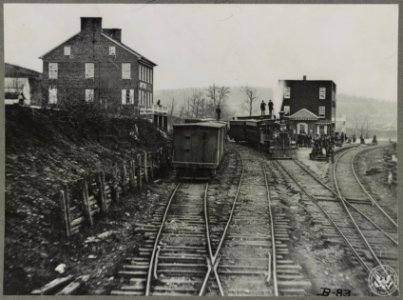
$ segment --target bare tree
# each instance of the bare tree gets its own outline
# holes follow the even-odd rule
[[[249,111],[249,116],[252,116],[253,105],[256,100],[257,100],[257,96],[256,89],[251,88],[247,86],[246,85],[243,89],[243,93],[244,92],[246,96],[245,101],[245,105]]]
[[[176,98],[172,97],[170,105],[170,118],[172,118],[175,108],[175,99]]]
[[[225,103],[224,103],[227,98],[229,93],[230,93],[230,89],[229,87],[221,86],[223,87],[216,86],[215,82],[214,84],[209,86],[207,89],[207,96],[210,100],[207,107],[209,116],[214,116],[217,105],[218,106],[219,104],[222,110]]]

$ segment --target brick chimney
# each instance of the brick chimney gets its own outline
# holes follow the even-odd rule
[[[101,34],[102,30],[102,18],[98,17],[81,17],[81,31],[83,32],[94,33],[94,36],[97,36]]]
[[[113,28],[111,29],[103,29],[103,33],[107,35],[113,39],[119,42],[121,42],[121,29],[117,28]]]

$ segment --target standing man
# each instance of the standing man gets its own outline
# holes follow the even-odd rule
[[[217,121],[219,121],[221,116],[221,111],[220,104],[218,104],[216,110]]]
[[[272,117],[273,107],[273,103],[271,99],[270,98],[268,105],[269,111],[269,115],[271,119]]]
[[[263,99],[260,105],[261,113],[262,116],[266,115],[265,114],[266,104]]]

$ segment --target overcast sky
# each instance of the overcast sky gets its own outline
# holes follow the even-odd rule
[[[204,87],[214,82],[219,85],[236,86],[252,85],[276,89],[278,79],[301,79],[305,73],[308,79],[327,79],[335,81],[339,93],[397,101],[398,5],[297,5],[250,4],[232,5],[202,5],[196,4],[178,5],[114,4],[101,5],[95,4],[4,4],[5,42],[5,61],[41,71],[43,62],[38,57],[80,31],[80,16],[103,17],[103,28],[121,28],[123,42],[159,65],[155,69],[155,89],[164,89],[194,87]]]

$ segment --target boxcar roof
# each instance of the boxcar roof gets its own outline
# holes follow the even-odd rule
[[[225,123],[217,122],[199,122],[197,123],[193,123],[177,124],[173,126],[174,128],[177,127],[199,127],[216,128],[221,128],[226,126],[226,124]]]

